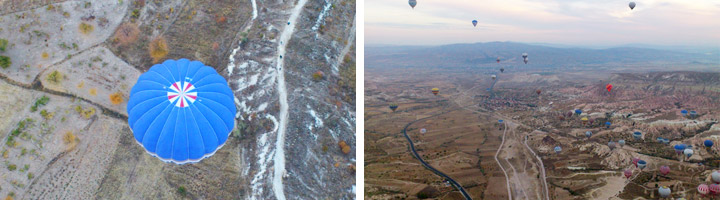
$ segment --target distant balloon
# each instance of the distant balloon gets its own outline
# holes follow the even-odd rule
[[[660,143],[664,142],[663,141],[663,138],[662,137],[658,137],[656,140]]]
[[[659,193],[661,197],[665,198],[669,196],[671,192],[671,189],[666,186],[663,186],[658,189],[658,193]]]
[[[575,114],[580,115],[582,114],[582,110],[578,109],[576,109],[575,112]]]
[[[528,58],[524,58],[524,60],[523,60],[526,65],[528,62]]]
[[[607,128],[610,128],[612,124],[611,122],[606,122],[605,124]]]
[[[556,146],[554,149],[554,150],[556,153],[560,153],[562,149],[560,146]]]
[[[681,109],[681,113],[683,116],[687,116],[688,112],[688,110],[683,109],[682,111]]]
[[[639,160],[637,164],[638,168],[642,169],[641,170],[645,168],[647,163],[647,162],[643,160]]]
[[[612,141],[609,141],[608,144],[608,146],[611,150],[615,148],[616,147],[616,143]]]
[[[676,144],[674,147],[676,153],[678,154],[682,154],[687,147],[687,145],[683,144]]]
[[[414,10],[414,8],[417,4],[417,1],[415,0],[409,0],[409,4]]]
[[[523,53],[522,56],[524,59],[528,57],[528,54],[527,53]]]
[[[613,87],[613,85],[609,84],[607,84],[606,87],[607,91],[610,92],[611,92],[611,90]]]
[[[496,80],[497,76],[495,75],[491,75],[492,80]]]
[[[684,152],[685,156],[689,158],[690,157],[692,156],[694,152],[691,148],[688,148],[684,150]]]
[[[708,147],[712,147],[714,143],[712,142],[714,141],[709,140],[705,140],[704,143],[705,146]]]
[[[720,183],[720,171],[715,170],[715,172],[714,170],[711,174],[711,178],[714,183]]]
[[[690,113],[689,113],[692,118],[698,117],[697,116],[697,112],[695,111],[690,111]]]
[[[637,164],[640,159],[638,158],[632,158],[632,163],[633,163],[636,168],[637,166]]]
[[[472,20],[472,23],[475,28],[478,22],[477,20]]]
[[[631,2],[630,1],[629,6],[631,9],[632,10],[635,8],[636,4],[635,2]]]
[[[501,73],[503,73],[505,69],[503,68],[505,67],[501,67],[500,69]]]
[[[663,138],[663,141],[661,141],[665,144],[669,144],[670,140],[668,139]]]
[[[394,103],[390,103],[392,104],[389,104],[389,108],[394,112],[398,107],[398,104]]]
[[[626,143],[624,139],[623,141],[622,139],[618,141],[618,144],[621,146],[619,147],[623,147],[625,144]]]
[[[504,121],[501,119],[498,120],[499,123],[503,123]]]
[[[592,136],[592,132],[590,131],[586,131],[585,134],[586,137],[590,138]]]
[[[500,63],[500,57],[497,57],[496,62],[499,63]]]
[[[660,169],[661,174],[666,175],[670,173],[670,168],[667,166],[661,166]]]
[[[566,115],[568,116],[566,117],[572,117],[573,113],[574,112],[569,111]]]
[[[720,193],[720,185],[716,184],[711,184],[709,187],[709,191],[714,194],[716,194]]]
[[[419,131],[423,134],[427,132],[428,131],[424,128],[423,128]]]
[[[624,172],[624,176],[628,179],[632,176],[632,171],[630,169],[626,169]]]
[[[537,89],[536,92],[539,96],[540,95],[542,91],[539,89]]]
[[[587,117],[583,117],[581,120],[584,126],[586,123],[587,125],[588,119]]]
[[[638,140],[642,138],[642,133],[637,131],[633,133],[633,137],[636,139],[638,139]]]
[[[706,195],[709,193],[709,189],[708,185],[704,184],[700,184],[697,189],[699,194]]]
[[[439,88],[432,88],[431,91],[434,95],[438,95],[439,91]]]
[[[594,119],[589,119],[589,121],[588,122],[592,125],[594,123]]]

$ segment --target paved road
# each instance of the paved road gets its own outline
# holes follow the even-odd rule
[[[433,117],[441,115],[446,113],[442,113],[438,114],[427,117],[413,121],[407,124],[403,129],[403,133],[409,144],[411,151],[415,158],[419,160],[423,165],[434,173],[444,178],[450,182],[454,187],[458,189],[465,198],[465,199],[470,200],[472,199],[462,186],[454,180],[445,174],[434,168],[424,161],[419,155],[416,151],[414,147],[414,144],[408,135],[406,131],[406,129],[414,123],[420,121]]]

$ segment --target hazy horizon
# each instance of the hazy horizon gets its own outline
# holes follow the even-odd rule
[[[720,47],[720,22],[714,19],[720,18],[720,1],[700,0],[690,2],[681,0],[656,0],[634,1],[638,4],[634,10],[629,10],[628,1],[599,1],[581,0],[573,2],[526,0],[491,1],[479,2],[466,0],[434,1],[419,0],[415,10],[411,8],[406,0],[395,1],[367,0],[365,6],[365,42],[369,45],[398,45],[431,46],[451,44],[503,41],[508,41],[520,43],[591,48],[602,48],[637,45],[642,46]],[[471,20],[478,20],[477,28],[472,26]]]

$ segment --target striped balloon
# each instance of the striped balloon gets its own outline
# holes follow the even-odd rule
[[[700,184],[698,187],[698,192],[703,195],[704,195],[708,194],[709,190],[709,189],[708,185],[704,184]]]
[[[711,184],[709,187],[709,191],[714,194],[716,194],[720,193],[720,185],[716,184]]]

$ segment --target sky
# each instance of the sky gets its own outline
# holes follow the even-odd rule
[[[632,11],[627,4],[631,1],[606,0],[417,0],[417,5],[413,10],[409,5],[407,0],[365,0],[365,45],[387,44],[396,45],[432,45],[502,41],[556,44],[578,46],[616,46],[632,44],[698,46],[720,47],[720,0],[641,0],[635,1],[637,5]],[[477,27],[473,27],[471,20],[478,20]]]

